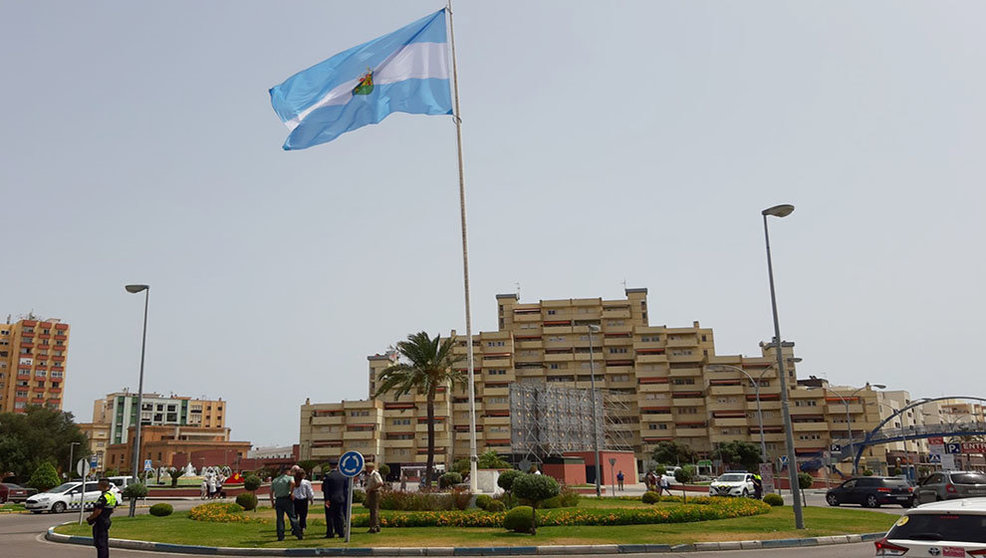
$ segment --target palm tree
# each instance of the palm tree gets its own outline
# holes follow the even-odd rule
[[[444,386],[450,387],[464,381],[464,370],[455,370],[454,365],[463,358],[453,353],[454,342],[452,338],[441,339],[439,334],[433,340],[425,331],[408,335],[407,340],[398,342],[396,348],[403,360],[384,369],[380,376],[380,383],[374,397],[393,390],[395,399],[412,391],[426,395],[427,413],[427,449],[426,478],[430,486],[433,477],[435,446],[435,430],[434,423],[436,394],[439,387]]]

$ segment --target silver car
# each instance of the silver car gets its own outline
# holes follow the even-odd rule
[[[919,484],[915,490],[917,503],[923,503],[953,499],[981,496],[986,496],[986,474],[976,471],[957,471],[947,472],[943,471],[931,474]]]
[[[900,517],[884,538],[874,542],[876,556],[896,556],[942,558],[950,557],[963,558],[986,556],[986,498],[967,498],[933,503],[908,510],[906,515]]]

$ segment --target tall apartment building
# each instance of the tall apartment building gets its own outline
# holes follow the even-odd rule
[[[34,316],[12,323],[0,324],[0,412],[23,412],[27,405],[38,405],[61,409],[65,377],[65,364],[68,350],[69,326],[57,319],[38,320]]]
[[[225,402],[220,398],[216,400],[204,400],[181,396],[164,396],[154,393],[145,393],[142,399],[141,424],[151,426],[185,426],[218,429],[225,428]],[[93,413],[93,424],[109,425],[109,444],[125,443],[128,429],[137,423],[137,394],[126,391],[112,393],[94,402]]]
[[[674,440],[707,455],[720,442],[739,440],[760,444],[756,389],[745,374],[759,381],[764,436],[769,456],[778,457],[785,451],[775,342],[760,343],[760,356],[717,355],[712,330],[695,322],[686,328],[650,325],[646,289],[626,289],[626,299],[607,300],[599,298],[548,300],[523,304],[515,294],[496,296],[499,330],[474,334],[477,439],[480,452],[490,448],[502,454],[511,454],[510,384],[518,382],[588,389],[592,370],[597,387],[608,391],[625,405],[624,420],[610,426],[628,443],[643,462],[660,442]],[[370,459],[401,465],[424,463],[426,452],[425,398],[421,394],[373,396],[380,372],[395,360],[395,354],[369,356],[369,399],[323,404],[306,402],[301,408],[300,452],[302,459],[323,459],[349,449],[358,449]],[[873,389],[830,387],[823,381],[801,385],[796,381],[794,343],[783,342],[780,349],[787,373],[796,453],[805,458],[824,452],[832,439],[848,438],[849,424],[859,436],[863,429],[876,427],[881,417]],[[436,462],[449,462],[469,455],[469,414],[467,390],[461,386],[448,393],[441,389],[436,400]],[[462,370],[466,370],[467,340],[453,332]],[[590,335],[589,325],[600,328]]]

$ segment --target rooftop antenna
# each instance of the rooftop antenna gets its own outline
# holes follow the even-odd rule
[[[521,286],[520,282],[515,282],[516,294],[518,300],[520,300],[521,296]]]
[[[624,291],[627,289],[627,285],[628,285],[626,278],[624,278],[622,282],[622,284]]]

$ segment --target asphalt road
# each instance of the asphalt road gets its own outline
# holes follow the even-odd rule
[[[43,539],[43,533],[51,526],[78,519],[77,513],[64,513],[59,515],[43,514],[0,514],[0,554],[5,558],[93,558],[95,551],[92,547],[68,544],[52,543]],[[657,556],[679,556],[683,558],[709,558],[733,555],[739,557],[796,558],[867,558],[874,556],[873,542],[853,544],[769,550],[669,553]],[[162,558],[163,554],[151,552],[111,549],[111,555],[133,558]],[[171,501],[177,510],[188,509],[200,502],[194,501]],[[570,558],[599,558],[600,555],[570,555]],[[900,508],[880,508],[891,513],[900,513]],[[117,513],[126,515],[126,507],[121,507]],[[137,511],[146,514],[146,507]],[[824,496],[817,496],[820,503]],[[813,498],[809,497],[810,505]]]

